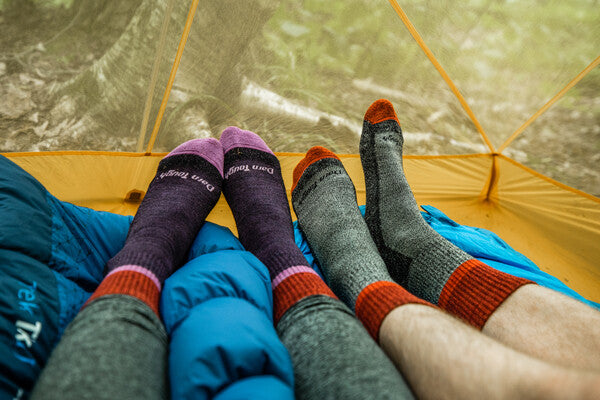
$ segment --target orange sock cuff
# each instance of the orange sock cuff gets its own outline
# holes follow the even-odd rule
[[[388,100],[384,99],[379,99],[373,103],[368,109],[365,114],[364,119],[373,125],[387,120],[394,119],[399,125],[399,121],[396,114],[392,104]]]
[[[516,277],[497,270],[475,259],[471,259],[460,265],[452,274],[443,288],[438,301],[438,306],[451,314],[464,320],[477,328],[482,329],[487,320],[491,315],[502,303],[507,297],[520,287],[535,282],[525,279]]]
[[[320,146],[315,146],[308,150],[305,157],[301,160],[295,168],[293,172],[293,179],[292,192],[293,192],[300,178],[308,167],[314,163],[322,159],[327,158],[334,158],[339,160],[339,158],[336,154],[325,148]]]
[[[337,299],[337,297],[316,273],[300,272],[289,276],[278,284],[273,290],[274,310],[274,323],[277,324],[287,310],[299,301],[306,297],[314,295],[325,295]]]
[[[371,336],[377,341],[380,327],[385,317],[394,309],[405,304],[420,304],[432,306],[432,304],[413,295],[396,283],[385,281],[379,281],[366,286],[360,293],[355,303],[355,313],[358,318],[363,324]]]
[[[159,305],[160,291],[154,282],[147,276],[138,272],[127,270],[111,273],[103,280],[92,295],[86,302],[82,308],[86,306],[93,301],[105,295],[118,294],[133,296],[141,300],[146,304],[159,316]]]

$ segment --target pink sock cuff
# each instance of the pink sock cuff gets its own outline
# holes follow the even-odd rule
[[[230,150],[237,147],[242,147],[249,148],[269,153],[275,155],[266,144],[258,135],[250,131],[243,130],[237,127],[231,126],[223,130],[220,140],[223,149],[223,153],[226,153]]]
[[[131,271],[140,273],[149,278],[156,286],[160,293],[162,286],[160,282],[156,276],[153,272],[141,266],[137,265],[123,265],[113,270],[105,276],[108,277],[116,273],[122,271]]]
[[[275,277],[272,282],[272,291],[284,280],[290,276],[295,274],[304,272],[308,273],[312,273],[318,276],[318,275],[312,268],[305,266],[299,265],[301,266],[293,266],[284,270]]]
[[[183,143],[170,152],[165,158],[176,155],[185,154],[192,154],[200,156],[213,165],[219,172],[222,178],[223,174],[224,152],[220,141],[214,138],[205,138],[201,139],[194,139]]]

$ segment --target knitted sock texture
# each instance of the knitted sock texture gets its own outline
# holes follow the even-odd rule
[[[304,297],[315,295],[335,296],[313,269],[309,267],[305,258],[295,243],[290,210],[278,160],[262,139],[254,133],[234,127],[229,127],[223,131],[221,138],[224,154],[224,174],[223,192],[235,218],[240,241],[244,247],[258,258],[268,268],[272,283],[274,303],[274,317],[276,323],[291,306]]]
[[[223,169],[223,154],[220,142],[215,139],[197,139],[182,144],[166,156],[159,164],[156,175],[151,183],[130,227],[123,249],[107,262],[104,279],[86,304],[102,296],[109,294],[125,294],[139,298],[147,304],[158,314],[159,297],[163,282],[175,270],[181,266],[196,235],[220,196]]]
[[[360,144],[360,154],[365,177],[367,201],[365,218],[370,232],[384,261],[393,278],[415,295],[439,306],[480,328],[499,305],[517,288],[530,281],[499,272],[473,258],[445,239],[429,226],[422,217],[403,170],[402,155],[403,138],[401,128],[392,105],[388,100],[378,100],[371,105],[365,116]]]
[[[371,335],[377,340],[380,325],[386,315],[395,307],[408,303],[426,303],[409,293],[393,281],[370,236],[369,231],[357,205],[354,186],[338,157],[327,149],[320,147],[314,147],[308,151],[306,156],[295,169],[292,201],[299,225],[307,240],[312,251],[319,263],[327,283],[343,302],[356,312],[357,317],[361,320]]]
[[[303,299],[290,308],[277,326],[277,333],[288,350],[294,367],[295,392],[298,399],[320,400],[325,399],[410,399],[414,398],[406,382],[390,360],[369,336],[361,324],[341,301],[326,296],[312,296]]]

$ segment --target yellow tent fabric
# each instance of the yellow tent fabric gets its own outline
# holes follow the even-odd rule
[[[497,188],[488,200],[482,195],[489,177],[494,156],[486,154],[446,156],[405,156],[405,169],[418,203],[435,206],[459,223],[492,230],[517,250],[529,257],[543,270],[557,277],[584,296],[594,301],[600,301],[600,268],[597,261],[600,255],[600,199],[574,190],[543,176],[504,156],[497,156],[498,177]],[[145,155],[138,153],[78,152],[47,152],[43,153],[11,153],[5,155],[36,177],[52,193],[62,200],[99,210],[133,215],[139,203],[126,201],[127,195],[132,189],[146,189],[163,154]],[[341,155],[342,159],[356,187],[359,203],[364,204],[366,188],[358,155]],[[222,196],[217,205],[210,215],[208,220],[230,227],[235,233],[235,222],[225,200]],[[286,186],[290,189],[293,169],[303,154],[278,153]],[[132,181],[138,170],[138,181]]]
[[[31,39],[32,46],[3,54],[2,49],[28,35],[11,27],[0,37],[0,82],[10,82],[0,102],[0,131],[15,127],[6,138],[0,134],[0,150],[45,185],[59,199],[95,209],[133,215],[163,155],[181,141],[179,130],[195,137],[216,136],[225,125],[236,124],[258,132],[275,151],[305,151],[312,145],[323,145],[337,152],[357,152],[361,113],[378,97],[388,97],[396,106],[405,134],[405,170],[419,204],[435,206],[459,223],[491,230],[538,265],[590,300],[600,301],[600,199],[558,182],[529,168],[562,177],[570,184],[598,194],[598,104],[593,95],[575,96],[600,83],[599,65],[600,27],[595,0],[504,1],[478,0],[451,2],[401,0],[304,1],[210,1],[138,0],[134,2],[105,2],[116,10],[102,9],[104,2],[53,0],[43,14],[73,16],[69,22],[60,21],[50,39]],[[54,82],[61,88],[59,97],[46,116],[36,110],[25,89],[51,81],[45,67],[62,66],[62,58],[95,60],[84,73]],[[240,84],[243,107],[235,111],[220,92],[227,81],[242,73],[232,67],[230,73],[204,77],[204,71],[219,70],[244,52],[251,54],[243,67],[255,66]],[[129,21],[114,43],[76,41],[83,30],[102,25],[93,18],[116,15]],[[356,186],[359,202],[364,204],[365,188],[359,157],[352,153],[341,157]],[[569,158],[572,118],[594,125],[580,129],[585,145],[578,149],[583,156]],[[234,220],[223,197],[208,218],[235,231]],[[293,169],[303,154],[279,152],[285,184],[289,191]],[[2,11],[16,8],[16,16],[27,20],[30,7],[44,2],[0,2],[0,19],[9,27]],[[191,129],[178,121],[205,122],[198,115],[211,121],[210,129]],[[256,7],[271,18],[259,25],[247,17]],[[263,32],[264,46],[253,46],[248,32]],[[128,69],[128,52],[144,61]],[[572,178],[579,170],[592,177],[589,182]],[[21,146],[16,138],[33,137],[33,143]],[[276,94],[278,90],[292,97],[291,103]],[[201,115],[205,107],[221,115]],[[102,56],[94,55],[102,45],[107,46]],[[559,107],[558,117],[544,119]],[[66,62],[59,78],[72,67]],[[289,118],[299,122],[290,129]],[[559,163],[551,158],[566,155]],[[1,103],[12,95],[14,102]],[[149,53],[155,62],[146,62]]]

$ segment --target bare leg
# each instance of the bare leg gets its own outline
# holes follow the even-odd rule
[[[535,285],[525,285],[516,291],[493,313],[484,326],[482,332],[491,337],[515,349],[544,360],[565,366],[600,371],[600,313],[587,305],[550,289]]]
[[[529,281],[500,272],[474,259],[435,232],[423,219],[403,171],[402,158],[403,135],[392,104],[385,100],[378,100],[371,105],[365,115],[360,145],[361,161],[364,169],[367,199],[365,218],[371,234],[392,278],[415,295],[434,304],[480,329],[490,336],[509,346],[545,360],[571,367],[600,369],[600,314],[586,306],[545,289],[531,285]]]
[[[386,316],[381,326],[379,340],[382,347],[407,379],[419,399],[534,399],[593,399],[600,391],[600,375],[587,372],[572,370],[549,364],[520,353],[501,344],[439,310],[424,305],[408,304],[395,309]]]

